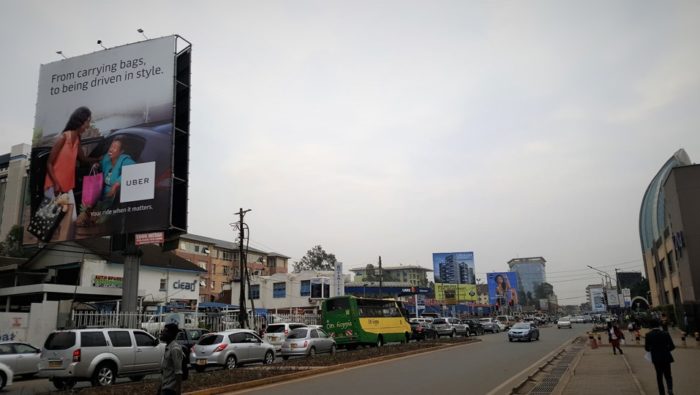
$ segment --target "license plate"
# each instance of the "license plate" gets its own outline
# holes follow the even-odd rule
[[[293,343],[289,346],[292,348],[296,348],[297,346],[297,345]]]
[[[278,339],[278,338],[274,336],[271,336],[269,337],[270,341],[277,341]]]
[[[60,361],[49,361],[49,368],[61,368],[62,366],[62,362]]]
[[[207,363],[207,359],[198,359],[197,361],[197,365],[206,365]]]

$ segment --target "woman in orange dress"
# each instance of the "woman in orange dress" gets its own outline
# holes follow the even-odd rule
[[[86,107],[80,107],[72,113],[64,129],[52,147],[46,166],[46,175],[44,183],[44,193],[46,197],[52,198],[64,193],[68,195],[69,203],[73,205],[73,211],[71,215],[72,221],[76,220],[77,214],[73,190],[76,185],[76,169],[77,161],[90,164],[96,163],[98,159],[86,157],[80,147],[81,140],[80,136],[90,127],[91,117],[91,111]]]

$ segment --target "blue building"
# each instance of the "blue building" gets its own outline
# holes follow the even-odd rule
[[[508,263],[510,270],[516,273],[521,291],[526,295],[530,292],[530,297],[534,299],[535,293],[535,288],[542,283],[546,282],[545,267],[546,260],[542,257],[530,257],[526,258],[519,258],[511,259]]]

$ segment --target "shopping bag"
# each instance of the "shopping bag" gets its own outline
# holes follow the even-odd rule
[[[42,202],[31,219],[27,229],[28,232],[35,236],[40,240],[47,243],[51,238],[56,228],[65,214],[62,207],[58,202],[56,198],[45,198]]]
[[[103,173],[97,173],[94,167],[93,167],[89,175],[83,177],[82,197],[81,201],[84,206],[91,207],[95,205],[100,197],[103,185]]]

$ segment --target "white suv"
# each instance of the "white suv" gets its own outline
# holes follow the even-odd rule
[[[115,328],[97,329],[88,329],[55,331],[48,336],[41,351],[38,376],[49,378],[57,389],[64,390],[72,388],[77,381],[91,381],[94,386],[104,386],[114,384],[116,377],[128,377],[134,381],[142,380],[147,374],[159,372],[165,348],[159,340],[142,330]]]
[[[269,324],[266,329],[264,337],[264,340],[273,345],[276,352],[281,352],[282,345],[287,338],[287,337],[294,329],[306,327],[308,325],[301,323],[276,323],[274,324]]]

